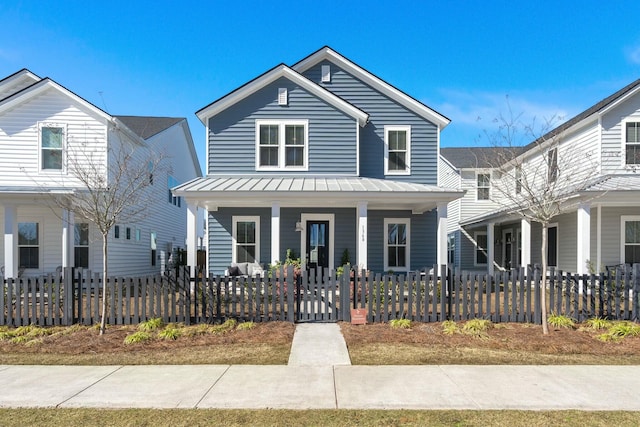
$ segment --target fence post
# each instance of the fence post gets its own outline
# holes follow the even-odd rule
[[[70,267],[65,267],[63,276],[64,290],[63,315],[63,325],[68,326],[73,324],[73,311],[75,300],[73,285],[74,284],[73,277],[73,269]]]
[[[632,320],[636,321],[640,320],[640,263],[634,263],[633,266],[633,277],[632,281],[633,285],[631,289],[633,289],[632,293],[633,297],[632,312]]]
[[[350,276],[351,268],[344,268],[342,276],[340,279],[340,287],[342,318],[341,320],[348,322],[351,322],[350,311],[351,306],[350,302],[351,298],[350,291],[353,290],[353,303],[354,309],[356,304],[356,296],[355,279],[353,282],[353,287]]]

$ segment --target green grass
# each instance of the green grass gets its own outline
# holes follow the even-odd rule
[[[477,411],[435,410],[253,410],[235,410],[201,409],[182,410],[174,409],[132,409],[120,410],[98,409],[29,409],[0,409],[0,418],[4,427],[40,426],[45,425],[49,427],[70,426],[147,426],[169,425],[178,427],[183,426],[207,426],[211,425],[232,426],[425,426],[480,426],[511,427],[568,426],[619,427],[636,426],[640,424],[640,412],[606,411],[595,412],[589,411]]]

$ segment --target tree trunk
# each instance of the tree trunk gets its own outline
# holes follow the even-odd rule
[[[107,256],[108,234],[103,234],[103,265],[102,278],[103,276],[102,293],[103,297],[100,330],[100,335],[104,335],[106,328],[107,304],[107,288],[108,266]]]
[[[542,223],[542,231],[541,254],[542,267],[541,278],[541,313],[543,334],[545,335],[549,334],[549,330],[547,322],[547,305],[546,301],[547,265],[547,251],[548,229],[547,230],[548,223]]]

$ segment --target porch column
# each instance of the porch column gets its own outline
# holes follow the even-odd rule
[[[579,274],[587,274],[588,272],[587,262],[590,258],[590,203],[581,203],[577,210],[577,267],[576,272]]]
[[[363,270],[361,269],[367,270],[368,235],[368,223],[367,214],[368,206],[367,202],[360,201],[357,206],[358,221],[356,237],[357,239],[357,263],[358,269]]]
[[[66,209],[62,209],[62,261],[61,263],[63,268],[74,266],[74,257],[73,255],[75,239],[75,220],[74,213]]]
[[[271,212],[271,264],[275,264],[279,261],[284,261],[280,259],[280,202],[276,201],[272,203]]]
[[[495,247],[494,237],[495,233],[494,231],[495,225],[494,223],[489,223],[487,226],[487,267],[489,275],[494,273]]]
[[[447,234],[448,212],[447,203],[441,203],[437,205],[437,248],[436,261],[438,266],[445,265],[448,263],[447,240]]]
[[[523,218],[521,221],[521,240],[520,244],[521,250],[521,266],[526,269],[531,263],[531,223],[529,219]]]
[[[187,252],[187,265],[195,275],[197,268],[197,246],[198,240],[197,223],[198,209],[197,205],[187,202],[187,236],[186,240]]]
[[[17,206],[5,205],[4,210],[4,266],[5,270],[4,275],[5,278],[12,278],[17,277],[18,265],[17,247],[18,239]]]

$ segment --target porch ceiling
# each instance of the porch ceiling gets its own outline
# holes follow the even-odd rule
[[[260,177],[209,176],[193,180],[173,189],[174,195],[184,197],[187,201],[212,210],[222,207],[259,207],[270,206],[274,201],[278,201],[281,207],[355,207],[361,201],[367,201],[369,209],[384,209],[411,210],[418,214],[432,209],[441,203],[446,203],[461,197],[465,193],[460,190],[416,183],[357,177],[284,177],[280,176]]]

